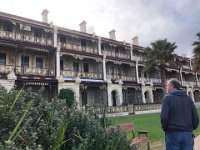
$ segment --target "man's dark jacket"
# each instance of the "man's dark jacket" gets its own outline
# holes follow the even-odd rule
[[[198,126],[199,122],[199,117],[195,106],[192,100],[184,91],[180,90],[175,90],[171,92],[167,94],[166,94],[163,100],[161,114],[161,121],[162,127],[164,131],[191,131],[195,130]]]

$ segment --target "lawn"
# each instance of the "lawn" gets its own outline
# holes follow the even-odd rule
[[[158,144],[163,145],[164,141],[164,133],[161,128],[160,121],[160,113],[156,113],[152,114],[148,114],[138,115],[134,115],[119,117],[115,117],[111,118],[114,124],[114,125],[121,124],[129,122],[132,122],[136,131],[142,130],[149,131],[149,136],[151,145]],[[200,125],[197,130],[194,131],[195,136],[200,134]],[[200,108],[198,111],[200,117]]]

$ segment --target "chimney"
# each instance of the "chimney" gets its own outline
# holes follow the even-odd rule
[[[46,9],[44,9],[41,14],[42,16],[42,22],[47,23],[48,23],[48,12],[50,12]]]
[[[132,41],[134,45],[139,45],[139,40],[138,36],[136,36],[132,38]]]
[[[86,33],[87,32],[86,27],[87,22],[85,20],[83,21],[78,25],[80,26],[80,30],[81,32],[85,32]]]
[[[110,31],[109,34],[110,39],[115,40],[116,40],[115,33],[116,31],[114,29]]]

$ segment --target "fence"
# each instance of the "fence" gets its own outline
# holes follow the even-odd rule
[[[143,104],[139,105],[135,105],[121,106],[90,106],[82,107],[82,109],[86,111],[90,111],[94,112],[98,114],[103,114],[105,112],[108,114],[121,113],[126,112],[130,114],[135,114],[135,111],[141,111],[156,110],[161,109],[161,104]]]

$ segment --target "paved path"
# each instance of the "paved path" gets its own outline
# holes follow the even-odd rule
[[[194,150],[200,150],[200,135],[195,138]]]

